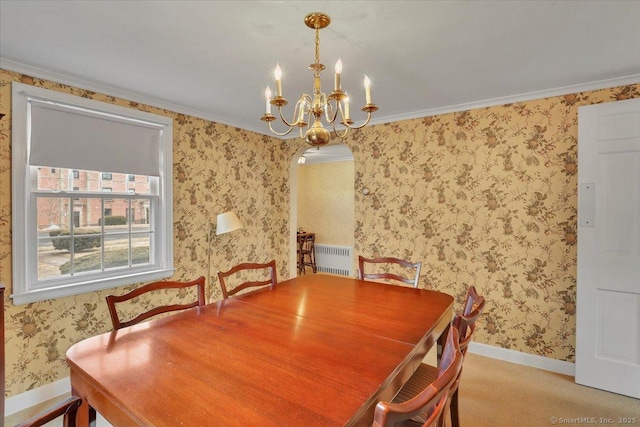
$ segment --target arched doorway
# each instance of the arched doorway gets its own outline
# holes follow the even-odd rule
[[[290,166],[290,267],[290,276],[294,277],[296,273],[297,258],[296,251],[296,232],[301,226],[304,230],[316,233],[316,244],[353,247],[354,239],[354,188],[355,176],[353,152],[344,144],[332,144],[319,148],[301,147],[293,156]],[[301,158],[305,159],[304,163],[299,162]]]

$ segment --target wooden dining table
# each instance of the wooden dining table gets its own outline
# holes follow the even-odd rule
[[[391,399],[411,375],[451,321],[453,298],[444,293],[317,273],[280,282],[273,290],[260,290],[86,339],[72,346],[67,353],[73,392],[84,399],[79,416],[80,425],[87,425],[92,410],[96,410],[114,426],[293,426],[371,426],[376,402]]]

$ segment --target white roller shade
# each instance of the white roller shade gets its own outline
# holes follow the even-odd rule
[[[163,125],[52,103],[30,98],[30,128],[29,165],[75,169],[80,167],[85,170],[155,176],[160,176]]]

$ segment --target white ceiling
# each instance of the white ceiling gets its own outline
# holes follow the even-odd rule
[[[333,23],[320,33],[320,59],[327,67],[323,75],[323,87],[328,93],[333,85],[332,66],[339,57],[344,62],[343,85],[352,99],[353,117],[365,100],[361,81],[365,72],[372,80],[372,99],[379,107],[372,124],[616,85],[640,82],[640,1],[186,1],[18,1],[0,0],[0,67],[162,107],[257,132],[267,133],[265,124],[259,120],[264,112],[263,91],[268,84],[274,89],[272,71],[277,61],[283,69],[283,94],[292,103],[304,92],[312,92],[312,73],[306,67],[314,61],[314,33],[302,21],[308,12],[321,11],[329,14]]]

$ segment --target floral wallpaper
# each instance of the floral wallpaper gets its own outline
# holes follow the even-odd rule
[[[173,280],[190,280],[202,275],[207,276],[209,272],[207,235],[211,222],[218,213],[233,209],[243,223],[244,229],[212,238],[210,271],[213,281],[206,280],[206,294],[209,302],[222,298],[215,272],[249,260],[265,262],[276,258],[279,277],[288,277],[288,209],[282,209],[289,204],[288,169],[281,166],[291,159],[296,148],[272,138],[193,117],[6,71],[0,69],[0,113],[7,114],[0,122],[0,282],[6,286],[5,301],[6,396],[12,396],[69,376],[64,354],[72,344],[90,336],[110,331],[112,327],[105,300],[105,295],[125,293],[137,286],[131,286],[18,306],[14,306],[11,299],[11,172],[11,82],[16,81],[174,118],[174,263],[176,270]],[[143,307],[151,304],[147,297],[138,301]],[[291,151],[285,158],[284,147]]]
[[[468,285],[473,284],[488,300],[475,341],[566,361],[574,361],[575,333],[577,171],[577,108],[584,105],[640,96],[640,84],[627,86],[373,126],[351,133],[344,142],[351,147],[355,158],[355,255],[392,254],[423,262],[421,286],[453,293],[461,304]],[[12,396],[68,376],[65,354],[69,346],[85,338],[111,330],[111,324],[104,299],[109,293],[124,293],[134,286],[16,306],[8,296],[11,292],[11,81],[18,81],[174,118],[174,223],[175,281],[211,274],[215,280],[206,282],[209,302],[222,298],[214,273],[246,260],[277,261],[279,278],[289,277],[289,166],[301,140],[284,141],[205,120],[0,69],[0,113],[7,114],[0,122],[0,282],[7,286],[5,301],[6,396]],[[210,264],[207,237],[211,218],[225,210],[235,209],[245,228],[212,238]],[[366,186],[372,191],[366,197],[361,190]]]
[[[356,192],[355,255],[391,255],[422,262],[420,286],[450,293],[457,298],[456,311],[461,308],[468,286],[473,285],[488,301],[474,340],[485,344],[570,362],[575,362],[577,229],[577,166],[578,106],[640,97],[640,84],[567,95],[374,126],[355,133],[346,141],[355,156]],[[361,190],[367,186],[372,192],[365,197]]]

